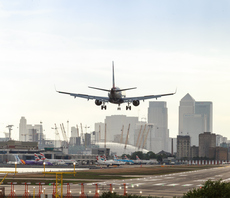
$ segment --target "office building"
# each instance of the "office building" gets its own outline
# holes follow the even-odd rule
[[[148,140],[152,140],[150,141],[149,142],[149,146],[151,141],[151,146],[147,147],[148,150],[155,150],[157,144],[157,152],[161,151],[162,150],[169,152],[171,152],[170,147],[169,149],[170,141],[169,137],[168,120],[168,112],[166,104],[166,102],[156,101],[151,101],[150,103],[149,101],[148,116],[148,121],[150,129]],[[152,147],[155,146],[155,148]]]
[[[191,145],[198,146],[199,144],[199,134],[200,134],[208,130],[211,132],[212,128],[212,102],[197,102],[192,98],[190,94],[186,94],[181,100],[180,102],[179,111],[179,135],[189,135],[191,138]]]
[[[128,140],[127,144],[134,145],[134,136],[136,125],[137,122],[138,124],[138,117],[130,117],[123,115],[114,115],[110,116],[106,116],[105,120],[106,128],[106,141],[109,142],[115,142],[117,135],[121,135],[122,143],[125,143],[126,140],[127,134],[128,133]],[[104,133],[105,129],[105,125],[103,130],[102,128],[103,133],[101,133],[101,139],[105,138]],[[129,132],[128,132],[128,128],[129,128]],[[130,124],[130,128],[129,126]]]

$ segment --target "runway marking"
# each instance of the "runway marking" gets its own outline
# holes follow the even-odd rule
[[[163,179],[150,179],[148,180],[144,180],[147,181],[151,181],[149,182],[154,181],[158,181]]]
[[[163,179],[171,179],[175,177],[173,177],[166,177]]]
[[[184,184],[186,185],[182,185],[185,186],[192,186],[194,184]]]
[[[168,184],[170,185],[166,185],[169,186],[176,186],[180,184]]]
[[[206,182],[208,180],[194,180],[197,182]]]
[[[162,186],[167,183],[159,183],[157,184],[152,184],[158,186]]]

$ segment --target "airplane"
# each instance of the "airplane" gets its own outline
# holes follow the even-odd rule
[[[33,160],[24,160],[20,159],[18,155],[15,155],[16,161],[19,162],[20,160],[21,164],[28,165],[43,165],[44,162],[42,161],[37,160],[39,159]],[[45,162],[45,165],[53,165],[53,164],[49,162]]]
[[[35,159],[39,160],[37,161],[49,162],[53,164],[54,165],[66,165],[66,164],[63,160],[55,159],[48,159],[42,156],[42,158],[38,158],[40,157],[35,153],[34,152]]]
[[[137,164],[142,164],[142,160],[136,155],[136,160],[134,160],[134,163]]]
[[[107,159],[102,156],[101,157],[97,156],[96,155],[97,163],[100,165],[106,165],[107,167],[115,165],[120,166],[118,165],[122,165],[120,163],[113,160],[105,160]]]
[[[43,161],[50,162],[54,164],[61,165],[69,165],[75,163],[77,166],[78,162],[77,161],[70,159],[71,160],[65,159],[47,159],[43,153],[40,153],[41,157],[42,156],[41,160]]]
[[[125,155],[126,159],[118,159],[117,155],[114,155],[114,160],[120,162],[122,162],[126,164],[134,164],[134,161],[133,160],[129,160]]]
[[[8,164],[22,164],[21,160],[17,157],[18,156],[14,154],[15,161],[10,161],[6,163]]]
[[[155,95],[149,95],[137,97],[127,97],[124,95],[122,95],[122,91],[133,90],[131,89],[136,89],[136,87],[121,89],[120,88],[115,86],[114,67],[114,62],[112,62],[112,83],[113,85],[111,89],[106,89],[94,87],[89,86],[88,88],[104,91],[108,92],[108,97],[106,97],[91,95],[82,94],[74,93],[59,91],[55,90],[59,93],[63,94],[67,94],[74,97],[74,98],[78,97],[80,98],[84,98],[88,100],[95,100],[95,104],[98,106],[101,106],[101,110],[105,109],[106,111],[106,105],[104,104],[109,102],[113,104],[117,104],[118,106],[117,110],[121,110],[120,105],[123,103],[127,103],[126,110],[131,110],[131,105],[130,107],[131,102],[134,106],[138,106],[140,104],[140,100],[144,100],[142,101],[149,99],[156,98],[156,99],[161,97],[164,96],[174,95],[176,92],[175,93],[171,93]]]

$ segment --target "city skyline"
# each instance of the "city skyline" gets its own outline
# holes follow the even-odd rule
[[[144,2],[134,1],[125,1],[108,2],[103,0],[99,3],[91,1],[21,1],[11,1],[0,1],[0,42],[1,64],[0,81],[1,87],[0,110],[0,135],[4,136],[3,132],[8,132],[7,125],[14,125],[12,132],[12,138],[19,134],[19,120],[23,115],[29,124],[38,124],[42,122],[45,135],[49,138],[54,137],[54,124],[66,123],[68,119],[71,127],[81,123],[88,126],[93,130],[94,123],[101,122],[108,116],[115,115],[138,116],[140,120],[147,119],[148,101],[140,101],[140,105],[130,111],[125,111],[125,105],[121,105],[121,111],[117,111],[117,105],[108,105],[106,111],[101,111],[94,103],[61,95],[55,92],[54,83],[58,89],[72,92],[107,96],[102,92],[88,89],[88,86],[111,87],[111,65],[114,60],[117,86],[131,87],[137,86],[136,90],[126,92],[127,96],[158,94],[177,91],[175,95],[157,100],[167,102],[168,114],[168,127],[170,137],[176,137],[178,133],[179,114],[178,109],[180,99],[189,92],[198,101],[213,101],[213,132],[230,138],[228,134],[230,127],[228,123],[230,118],[229,114],[230,106],[228,102],[230,83],[229,33],[230,5],[228,1],[207,1],[177,2],[167,1],[161,2],[148,0]]]

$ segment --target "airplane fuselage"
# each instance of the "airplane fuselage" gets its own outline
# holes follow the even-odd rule
[[[120,104],[124,102],[122,98],[122,92],[121,92],[119,87],[114,87],[112,88],[111,89],[111,90],[108,94],[110,104],[111,103],[116,104]]]

